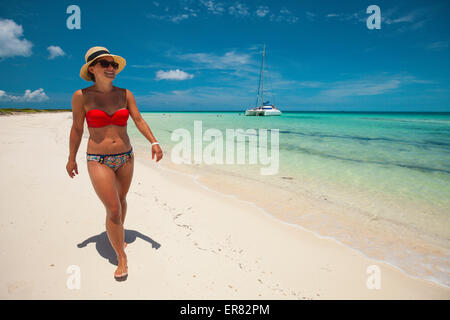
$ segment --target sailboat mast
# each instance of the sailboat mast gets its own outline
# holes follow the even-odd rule
[[[265,106],[264,105],[264,101],[263,103],[264,100],[263,98],[264,92],[264,63],[265,51],[265,47],[266,47],[264,43],[263,57],[262,62],[262,89],[261,98],[262,96],[261,103],[261,107]]]

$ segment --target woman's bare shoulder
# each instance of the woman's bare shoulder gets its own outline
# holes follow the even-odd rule
[[[84,108],[84,101],[82,89],[78,89],[80,90],[75,91],[72,98],[72,110],[77,113],[80,112],[82,112]]]
[[[129,91],[125,88],[115,87],[115,89],[120,91],[122,94],[125,94]]]
[[[76,90],[73,94],[73,98],[81,98],[83,95],[83,89],[80,89]]]
[[[77,92],[79,91],[81,93],[79,94],[84,94],[90,92],[93,86],[88,87],[84,88],[83,88],[79,90]]]
[[[124,89],[124,90],[126,94],[127,98],[134,96],[133,95],[131,91],[127,89]]]

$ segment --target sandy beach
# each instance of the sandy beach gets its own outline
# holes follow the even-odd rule
[[[207,188],[192,176],[174,171],[163,163],[170,161],[169,151],[163,147],[165,158],[157,165],[151,158],[151,152],[136,152],[134,175],[128,198],[128,211],[125,223],[129,276],[126,282],[116,282],[113,277],[115,255],[109,244],[105,229],[105,209],[95,193],[88,174],[85,157],[88,135],[86,128],[77,156],[79,174],[72,180],[65,170],[69,148],[69,136],[72,123],[72,113],[59,113],[0,116],[1,164],[0,168],[1,216],[0,228],[2,265],[0,279],[0,298],[5,299],[300,299],[450,299],[450,289],[425,280],[414,278],[387,264],[370,259],[332,239],[323,237],[300,227],[282,222],[254,204]],[[368,288],[367,282],[372,275],[366,272],[371,265],[379,269],[380,288]],[[73,270],[79,270],[79,288],[69,285],[74,276]]]

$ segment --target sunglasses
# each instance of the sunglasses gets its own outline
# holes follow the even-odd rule
[[[90,66],[96,65],[94,64],[99,63],[103,68],[107,68],[111,65],[114,69],[118,69],[119,65],[119,64],[113,61],[114,62],[111,62],[107,60],[100,60],[95,62],[93,62],[95,63]]]

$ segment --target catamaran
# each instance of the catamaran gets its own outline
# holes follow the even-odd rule
[[[245,116],[278,116],[283,113],[272,104],[268,101],[264,101],[264,67],[265,49],[266,47],[264,43],[264,47],[262,59],[262,64],[259,81],[261,85],[258,85],[258,92],[257,96],[256,107],[245,110]],[[259,106],[259,94],[261,91],[261,103]]]

